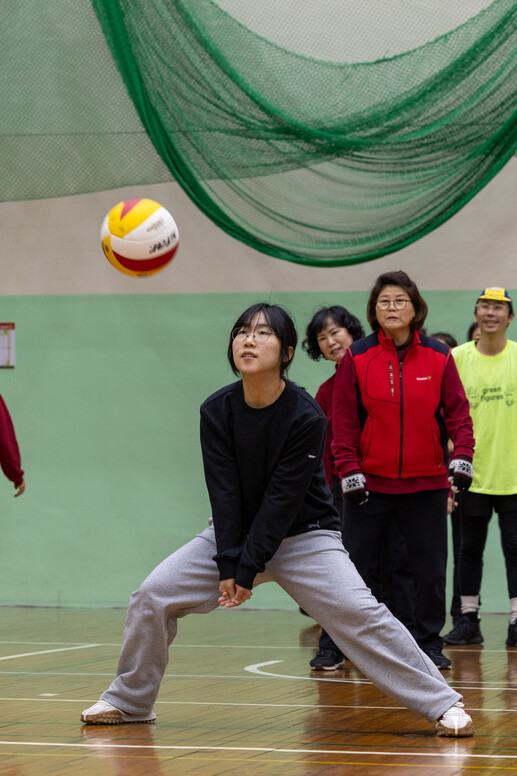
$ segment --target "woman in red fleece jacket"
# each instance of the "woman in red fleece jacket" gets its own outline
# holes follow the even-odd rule
[[[467,489],[471,484],[474,441],[468,402],[448,346],[420,333],[427,314],[427,306],[414,282],[402,270],[381,274],[373,287],[367,306],[367,317],[374,333],[351,345],[337,370],[333,399],[333,452],[345,499],[344,543],[354,563],[368,585],[374,580],[382,537],[389,522],[396,522],[407,542],[410,565],[416,585],[414,637],[439,669],[450,669],[451,661],[443,655],[440,635],[446,616],[445,591],[447,548],[447,501],[449,480],[455,489]],[[455,453],[452,462],[448,462],[447,441],[453,440]]]

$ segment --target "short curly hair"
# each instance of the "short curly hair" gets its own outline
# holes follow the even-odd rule
[[[328,307],[322,307],[317,310],[306,329],[306,337],[302,344],[302,348],[306,351],[309,357],[314,361],[318,361],[323,355],[319,346],[317,336],[325,326],[328,320],[332,320],[340,327],[346,328],[350,335],[354,341],[364,337],[365,333],[358,318],[352,314],[345,308],[339,305],[335,305]]]

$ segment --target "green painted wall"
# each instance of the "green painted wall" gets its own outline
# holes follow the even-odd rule
[[[125,606],[130,593],[160,560],[205,527],[209,509],[202,471],[198,435],[198,407],[207,395],[234,379],[226,362],[227,335],[237,315],[248,305],[260,299],[254,294],[58,296],[2,297],[0,319],[16,323],[16,369],[0,371],[0,390],[11,412],[19,441],[27,480],[27,491],[20,499],[12,499],[12,484],[1,478],[2,536],[0,547],[0,604],[67,606]],[[425,292],[430,309],[427,331],[447,330],[463,341],[472,316],[475,295],[471,292]],[[367,292],[337,293],[272,293],[267,301],[284,303],[293,313],[301,331],[318,305],[341,303],[363,318]],[[502,556],[494,522],[486,555],[483,599],[485,611],[507,611],[507,597]],[[290,376],[313,393],[332,371],[329,364],[315,364],[299,349]],[[253,606],[282,608],[295,606],[279,588],[268,584],[254,593]]]

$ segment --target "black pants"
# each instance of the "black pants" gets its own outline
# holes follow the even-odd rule
[[[459,508],[461,540],[459,558],[459,579],[461,595],[472,596],[480,594],[483,565],[483,556],[490,519],[494,510],[498,513],[502,547],[505,560],[509,598],[517,597],[517,495],[498,496],[468,492],[460,495]]]
[[[452,543],[453,551],[453,595],[451,601],[450,614],[454,619],[461,615],[461,605],[459,575],[459,563],[461,539],[460,518],[458,509],[455,506],[450,516],[451,518]]]
[[[414,635],[415,631],[414,611],[415,587],[413,575],[409,564],[407,543],[398,526],[395,522],[390,522],[381,541],[379,557],[378,573],[375,583],[376,596],[380,602],[384,603],[395,617]]]
[[[333,497],[334,506],[337,510],[341,517],[341,531],[343,534],[343,526],[344,504],[340,479],[336,476],[333,475],[331,489]],[[341,650],[340,650],[326,631],[322,628],[319,641],[319,649],[330,649],[337,653],[341,653]]]
[[[345,501],[344,544],[359,572],[374,594],[378,595],[378,567],[383,539],[389,526],[395,524],[406,541],[409,566],[414,580],[414,623],[413,634],[420,648],[441,647],[442,642],[439,634],[445,623],[446,607],[447,522],[447,489],[401,494],[383,494],[371,491],[367,503],[360,506]]]
[[[381,543],[378,566],[374,585],[376,598],[381,602],[385,603],[391,613],[405,625],[414,636],[414,580],[409,566],[406,542],[396,523],[389,523],[387,527]],[[335,507],[341,515],[341,531],[344,536],[345,509],[342,494],[341,482],[338,477],[332,477],[332,491]],[[319,640],[319,649],[330,649],[338,653],[341,652],[323,628]]]

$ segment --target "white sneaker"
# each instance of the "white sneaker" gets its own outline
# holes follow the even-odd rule
[[[111,724],[138,723],[151,723],[156,719],[156,715],[153,711],[148,714],[131,714],[118,709],[104,700],[100,700],[81,714],[81,721],[87,724]]]
[[[461,702],[457,702],[440,717],[436,724],[437,735],[447,737],[469,737],[474,735],[474,726],[470,715],[464,711],[464,704]]]

